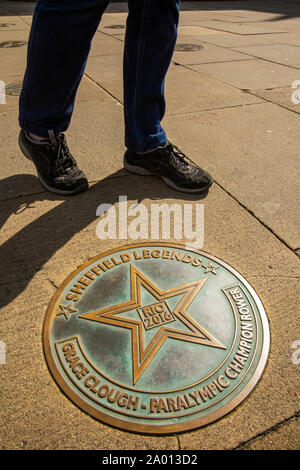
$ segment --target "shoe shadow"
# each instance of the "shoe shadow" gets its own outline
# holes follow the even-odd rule
[[[0,270],[1,274],[0,283],[0,308],[8,304],[24,290],[32,278],[58,250],[68,243],[71,238],[100,218],[95,214],[99,204],[119,204],[119,195],[126,196],[129,204],[136,201],[140,203],[145,199],[151,200],[176,199],[183,201],[198,201],[206,197],[207,193],[199,195],[191,195],[177,192],[161,183],[160,178],[149,176],[142,177],[131,175],[123,169],[92,185],[88,191],[76,195],[64,197],[52,194],[43,190],[36,177],[29,175],[16,175],[0,181],[0,188],[15,188],[14,194],[19,196],[1,201],[0,214],[0,227],[3,227],[9,217],[13,216],[12,228],[2,228],[1,233],[5,240],[0,249]],[[92,242],[93,249],[97,250],[98,239],[95,231],[94,235],[96,243]],[[51,209],[45,212],[45,207],[37,203],[45,202]],[[6,239],[5,231],[12,231],[13,235]],[[19,217],[20,230],[15,229]],[[120,240],[120,246],[125,244],[125,240]],[[91,254],[95,257],[101,251]],[[36,194],[27,194],[34,190]],[[4,199],[3,192],[0,196]],[[54,208],[52,202],[56,203]],[[130,243],[136,242],[132,239]],[[44,212],[39,216],[35,215]]]

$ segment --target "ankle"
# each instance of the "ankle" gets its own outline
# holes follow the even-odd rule
[[[135,151],[135,153],[139,155],[143,155],[154,152],[155,151],[160,148],[164,148],[168,143],[169,142],[164,142],[166,143],[160,144],[160,145],[143,152],[141,152]]]
[[[41,142],[42,141],[47,140],[47,138],[39,136],[29,132],[27,132],[27,134],[31,140],[33,140],[37,142]]]

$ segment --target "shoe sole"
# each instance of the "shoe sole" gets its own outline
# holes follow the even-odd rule
[[[37,169],[37,175],[40,182],[45,189],[50,192],[55,194],[62,195],[70,195],[79,193],[84,191],[88,189],[88,184],[85,184],[76,189],[71,191],[61,190],[54,188],[53,188],[46,183],[41,176]],[[20,149],[25,157],[29,160],[34,164],[34,163],[30,155],[30,154],[24,145],[21,139],[21,138],[20,134],[19,137],[18,141]]]
[[[166,184],[170,187],[180,192],[191,193],[202,193],[207,192],[208,189],[212,186],[213,182],[213,181],[205,187],[200,189],[188,189],[179,187],[173,182],[167,178],[156,174],[149,171],[143,168],[128,164],[124,159],[124,168],[131,173],[134,174],[145,176],[158,176],[163,179]]]

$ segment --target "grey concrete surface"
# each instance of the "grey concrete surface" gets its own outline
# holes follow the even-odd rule
[[[18,96],[7,96],[6,104],[0,104],[0,150],[1,154],[0,203],[1,248],[0,265],[0,337],[7,345],[6,364],[0,364],[1,400],[0,449],[192,450],[219,449],[259,450],[299,449],[300,365],[292,361],[292,344],[300,338],[299,322],[300,232],[299,207],[299,104],[292,101],[294,80],[300,80],[300,62],[297,58],[300,42],[300,7],[296,2],[264,1],[231,1],[182,2],[178,43],[195,43],[205,47],[197,52],[176,52],[166,80],[167,109],[163,124],[171,141],[194,161],[209,170],[216,181],[205,199],[179,193],[164,185],[159,178],[131,176],[123,168],[124,137],[122,83],[122,56],[127,8],[127,3],[110,3],[95,36],[84,77],[79,87],[73,118],[67,134],[69,147],[88,177],[91,186],[88,192],[69,198],[52,195],[43,189],[30,162],[23,157],[17,145],[18,125]],[[92,257],[134,240],[99,240],[96,235],[97,218],[95,209],[102,203],[118,204],[120,195],[127,195],[129,202],[141,201],[150,209],[153,202],[205,204],[204,251],[219,257],[240,272],[256,290],[267,312],[271,334],[271,345],[268,363],[259,383],[244,402],[223,418],[203,428],[180,434],[163,436],[137,435],[110,427],[93,419],[78,408],[59,390],[46,365],[41,338],[46,309],[57,288],[72,271]],[[27,40],[34,7],[34,3],[1,1],[0,9],[0,28],[0,41]],[[18,48],[0,48],[0,79],[8,83],[22,81],[26,62],[26,45]]]

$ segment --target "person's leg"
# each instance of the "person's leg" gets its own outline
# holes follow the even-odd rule
[[[127,22],[124,56],[124,104],[125,126],[125,144],[127,148],[140,152],[146,151],[167,141],[165,132],[160,124],[165,112],[164,83],[166,74],[170,64],[176,42],[179,13],[179,0],[128,0],[129,12]]]
[[[124,56],[124,103],[125,125],[125,144],[127,148],[124,157],[124,167],[130,172],[141,175],[158,175],[170,186],[179,191],[191,193],[197,193],[207,191],[213,181],[208,173],[188,160],[185,155],[178,151],[168,142],[166,134],[160,123],[165,113],[164,82],[167,71],[170,64],[177,38],[177,30],[179,15],[179,0],[128,0],[129,10],[127,26]]]
[[[35,164],[40,181],[44,188],[54,193],[66,195],[80,192],[88,188],[88,182],[84,173],[78,168],[75,160],[69,150],[63,132],[68,128],[72,114],[77,90],[84,71],[92,39],[109,0],[39,0],[36,7],[29,39],[27,64],[20,101],[19,121],[21,128],[19,139],[19,145],[23,154]]]
[[[92,38],[97,28],[104,11],[109,2],[105,0],[39,0],[36,7],[29,39],[27,63],[20,100],[19,122],[22,129],[42,137],[48,137],[48,130],[52,130],[56,133],[64,131],[68,128],[73,110],[76,92],[84,71]]]

